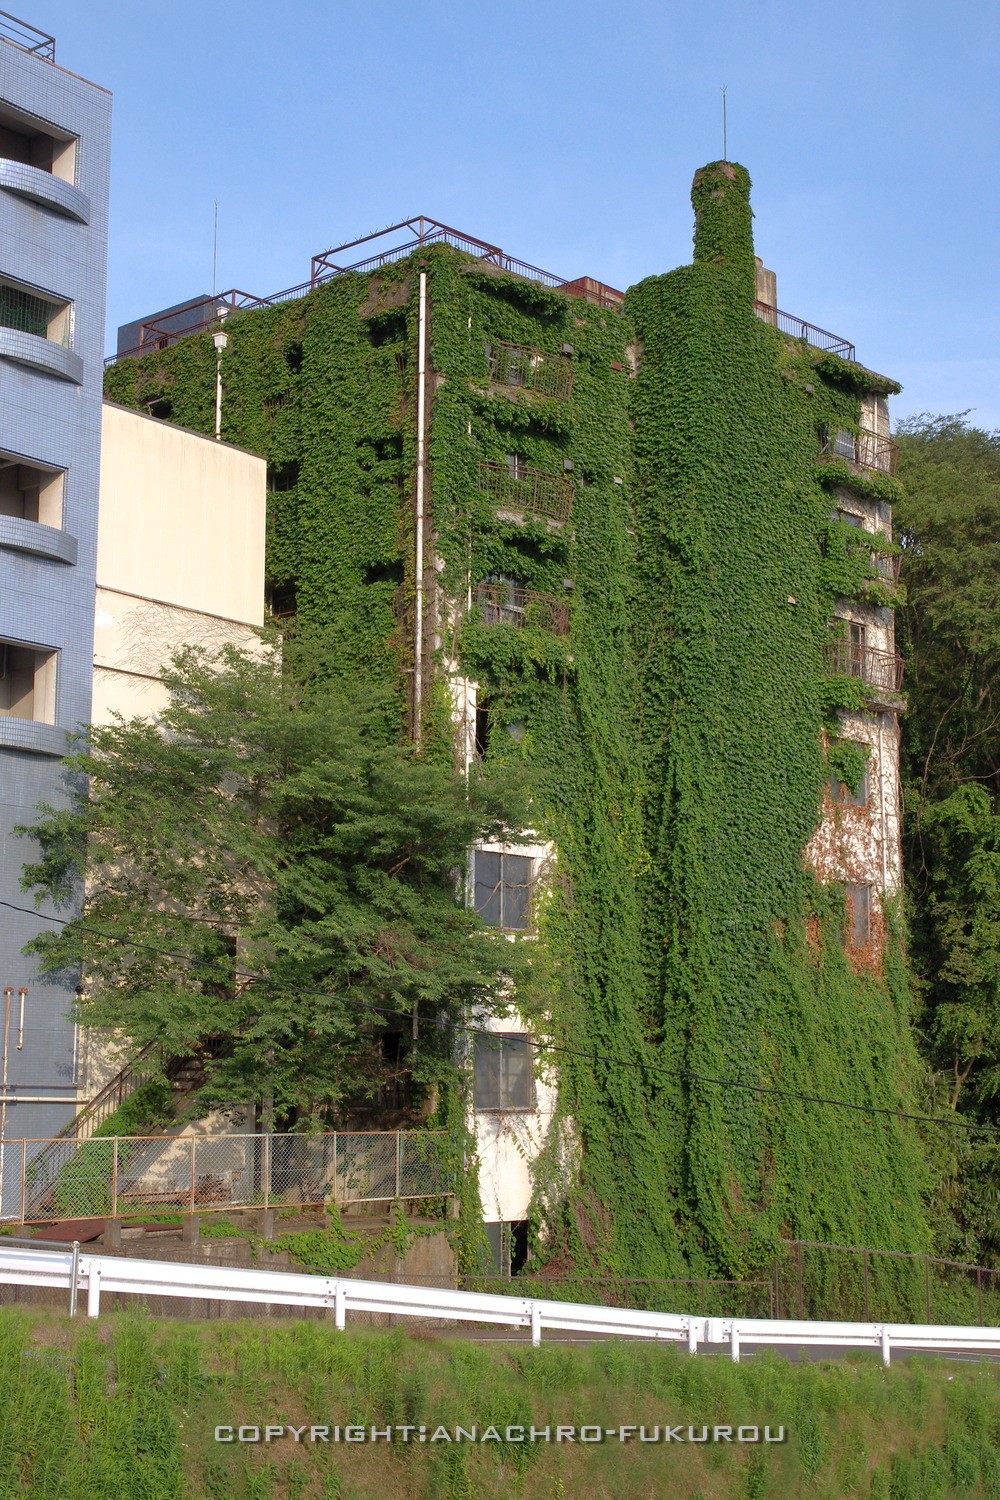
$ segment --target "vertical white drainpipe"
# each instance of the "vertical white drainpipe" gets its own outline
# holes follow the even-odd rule
[[[426,373],[426,272],[421,270],[419,276],[417,396],[417,445],[415,531],[415,595],[414,694],[414,740],[418,745],[421,741],[423,681],[423,621],[424,531]]]

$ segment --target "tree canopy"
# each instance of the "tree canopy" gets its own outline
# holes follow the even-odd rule
[[[453,1072],[454,1026],[471,1007],[487,1012],[501,1005],[519,955],[502,934],[484,927],[462,902],[468,851],[477,840],[502,833],[512,812],[508,789],[473,773],[470,778],[398,741],[390,705],[355,686],[283,669],[275,654],[226,649],[215,655],[192,647],[178,654],[162,677],[171,697],[156,723],[139,720],[92,727],[66,764],[72,792],[66,808],[47,807],[32,833],[41,855],[24,869],[23,887],[62,903],[80,899],[79,913],[32,944],[45,970],[82,969],[87,981],[79,1006],[81,1022],[122,1033],[136,1049],[156,1040],[170,1057],[202,1052],[207,1060],[206,1100],[272,1102],[277,1120],[337,1120],[352,1102],[376,1092],[385,1074],[388,1036],[417,1096]]]
[[[909,710],[903,721],[904,840],[911,913],[911,956],[922,1003],[921,1023],[928,1057],[940,1084],[937,1103],[987,1125],[1000,1125],[1000,619],[1000,435],[971,427],[962,415],[914,418],[899,429],[900,474],[907,491],[894,516],[905,554],[906,607],[897,614],[897,632],[907,659]],[[965,1256],[1000,1255],[1000,1147],[988,1136],[955,1136],[955,1160],[942,1164],[953,1179],[944,1196],[952,1211],[948,1248]]]

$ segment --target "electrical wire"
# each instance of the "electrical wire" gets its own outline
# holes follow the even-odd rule
[[[660,1076],[685,1083],[694,1083],[816,1105],[838,1108],[870,1116],[883,1116],[898,1120],[1000,1136],[1000,1126],[922,1114],[882,1106],[868,1105],[733,1079],[719,1078],[687,1070],[669,1069],[660,1064],[618,1058],[611,1055],[577,1049],[561,1044],[532,1038],[529,1045],[533,1052],[560,1055],[595,1064]],[[275,984],[268,976],[248,969],[229,969],[213,963],[203,963],[190,957],[93,927],[77,918],[63,919],[0,899],[0,906],[62,926],[75,925],[79,931],[191,967],[208,968],[230,979],[244,979],[252,983]],[[410,1020],[413,1013],[356,998],[292,984],[279,983],[276,987],[287,993],[334,1001],[366,1012],[395,1019]],[[498,1033],[457,1021],[453,1029],[470,1036],[496,1039]]]

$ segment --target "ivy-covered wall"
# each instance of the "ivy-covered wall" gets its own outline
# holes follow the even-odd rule
[[[537,1253],[568,1266],[603,1265],[629,1275],[738,1274],[764,1261],[778,1233],[899,1249],[921,1247],[923,1168],[917,1142],[899,1123],[754,1092],[765,1087],[885,1106],[906,1104],[914,1081],[908,994],[898,933],[880,975],[856,973],[840,945],[843,893],[817,885],[802,859],[820,814],[825,724],[835,727],[837,706],[861,708],[857,682],[826,675],[822,648],[837,595],[857,591],[872,569],[830,517],[833,486],[858,482],[849,465],[817,464],[819,429],[858,426],[862,392],[882,388],[871,372],[805,346],[755,317],[749,181],[742,168],[719,162],[697,174],[695,263],[632,288],[623,311],[599,308],[435,245],[374,275],[345,274],[294,303],[232,317],[223,365],[223,437],[265,454],[272,468],[267,566],[275,598],[325,634],[333,663],[394,683],[404,704],[411,676],[418,274],[426,269],[430,315],[429,546],[441,561],[427,598],[442,637],[438,662],[473,678],[490,712],[489,754],[523,761],[532,784],[537,831],[557,848],[556,873],[539,907],[537,1029],[561,1047],[559,1144],[570,1143],[577,1170],[567,1196],[557,1149],[538,1166]],[[207,432],[214,422],[215,349],[205,333],[108,371],[108,395]],[[479,467],[512,456],[573,488],[569,519],[502,516]],[[529,609],[527,624],[490,623],[464,603],[478,582],[508,578],[570,607],[568,636]],[[505,343],[572,366],[572,391],[496,379],[488,355]],[[429,742],[447,742],[446,693],[431,693]]]

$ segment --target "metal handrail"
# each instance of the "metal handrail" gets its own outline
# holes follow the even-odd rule
[[[819,457],[841,457],[855,466],[895,476],[899,453],[898,445],[886,435],[867,428],[849,429],[842,428],[826,432],[821,441]]]
[[[791,314],[758,300],[755,304],[755,314],[760,319],[795,337],[802,339],[825,352],[831,352],[851,361],[855,361],[855,347],[851,342]]]
[[[51,62],[55,62],[55,38],[29,23],[6,12],[0,11],[0,38],[9,42],[25,51]]]
[[[489,625],[506,624],[521,627],[534,623],[556,635],[568,635],[570,626],[569,604],[554,596],[512,583],[479,583],[475,591],[474,602],[481,614],[484,623]]]
[[[571,515],[575,493],[573,481],[524,465],[514,472],[504,463],[483,460],[478,464],[479,489],[490,496],[498,507],[517,513],[527,512],[565,523]]]
[[[871,687],[894,694],[899,692],[902,684],[904,665],[903,658],[893,652],[878,650],[841,637],[826,642],[826,659],[828,670],[835,674],[858,678]]]

